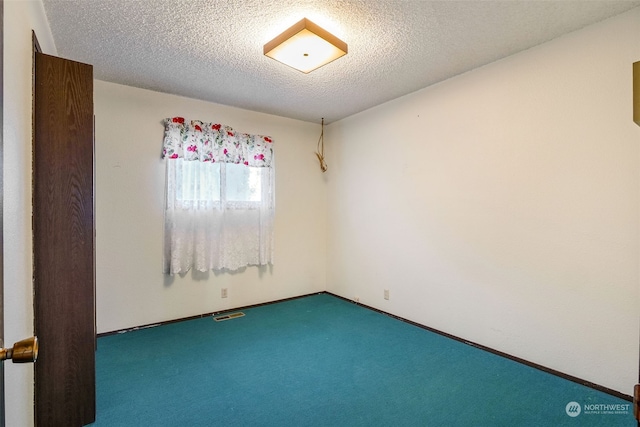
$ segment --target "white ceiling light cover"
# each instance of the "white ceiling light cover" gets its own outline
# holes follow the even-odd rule
[[[308,73],[347,54],[347,44],[312,22],[305,18],[268,43],[264,45],[264,54],[269,57],[298,70],[304,73]]]

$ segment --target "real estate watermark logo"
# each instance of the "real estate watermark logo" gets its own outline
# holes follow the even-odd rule
[[[573,417],[577,417],[581,412],[581,405],[578,403],[574,401],[570,402],[566,405],[565,410],[568,416]]]
[[[565,407],[566,414],[571,417],[576,417],[582,414],[585,415],[628,415],[630,412],[631,404],[613,404],[593,403],[581,404],[571,400]]]

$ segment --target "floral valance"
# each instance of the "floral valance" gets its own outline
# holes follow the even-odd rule
[[[162,158],[171,159],[182,158],[189,161],[216,162],[242,164],[255,167],[271,167],[273,156],[273,140],[267,136],[255,135],[240,133],[225,125],[194,120],[186,120],[181,117],[165,118],[165,130],[163,154]]]

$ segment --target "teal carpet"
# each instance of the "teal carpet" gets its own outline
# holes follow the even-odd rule
[[[244,310],[246,316],[223,322],[216,322],[210,317],[98,338],[97,359],[97,418],[94,426],[422,426],[636,426],[629,402],[461,343],[326,294],[321,294]],[[579,404],[580,414],[571,418],[565,410],[570,401]]]

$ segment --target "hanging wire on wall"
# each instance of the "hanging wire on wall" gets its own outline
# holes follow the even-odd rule
[[[320,167],[323,173],[327,171],[327,165],[324,158],[324,118],[322,118],[322,125],[320,137],[318,141],[317,150],[316,155],[320,163]]]

